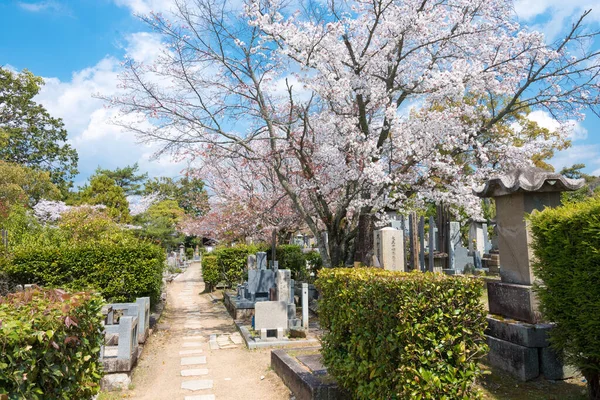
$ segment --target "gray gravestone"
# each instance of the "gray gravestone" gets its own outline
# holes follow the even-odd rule
[[[267,268],[267,253],[265,252],[258,252],[256,255],[257,269],[260,270],[266,270]]]

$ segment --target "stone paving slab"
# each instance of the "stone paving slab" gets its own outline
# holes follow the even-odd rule
[[[186,381],[182,382],[181,387],[183,389],[185,389],[193,391],[211,389],[213,386],[213,381],[211,380],[189,380],[191,381]]]
[[[204,343],[202,342],[184,342],[183,345],[183,347],[200,347],[204,345]]]
[[[186,369],[181,371],[181,376],[187,377],[188,376],[197,376],[206,375],[210,372],[209,371],[208,369]]]
[[[179,354],[182,355],[188,355],[199,354],[203,353],[203,350],[201,349],[194,349],[190,350],[187,350],[179,351]]]
[[[185,396],[184,400],[215,400],[215,396],[211,394],[207,395],[201,395],[189,396]]]
[[[181,365],[191,365],[202,364],[206,364],[206,356],[200,356],[196,357],[183,357],[181,360]]]
[[[196,336],[185,336],[184,335],[183,340],[189,340],[202,341],[206,341],[206,337],[204,336],[194,335]]]

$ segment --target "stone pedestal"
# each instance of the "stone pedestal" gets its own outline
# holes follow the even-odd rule
[[[500,282],[488,281],[487,285],[488,293],[489,309],[490,313],[530,323],[536,323],[541,321],[541,316],[538,310],[538,304],[537,299],[532,290],[532,286],[512,284]]]
[[[550,380],[566,379],[576,375],[577,369],[563,365],[558,356],[549,346],[548,335],[554,324],[541,323],[537,324],[529,324],[514,320],[509,320],[488,315],[488,328],[485,333],[489,348],[488,359],[491,365],[506,371],[523,381],[531,380],[541,375]]]

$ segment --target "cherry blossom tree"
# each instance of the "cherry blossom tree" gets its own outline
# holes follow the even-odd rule
[[[210,211],[205,215],[198,217],[187,217],[180,227],[188,234],[207,237],[227,242],[240,241],[249,237],[260,240],[270,240],[273,230],[281,237],[287,237],[303,227],[303,221],[292,205],[288,195],[282,190],[272,169],[266,168],[264,164],[252,163],[244,159],[236,161],[213,155],[203,161],[204,167],[194,172],[205,182],[213,195],[210,201]]]
[[[455,204],[476,215],[479,205],[470,187],[497,172],[530,164],[535,154],[544,153],[566,138],[572,119],[581,119],[586,108],[598,113],[600,54],[591,45],[599,34],[585,27],[586,11],[558,41],[547,44],[542,34],[518,25],[511,0],[382,0],[312,1],[285,6],[277,0],[248,1],[242,11],[221,0],[174,0],[172,13],[148,15],[142,19],[162,38],[162,54],[150,65],[126,59],[121,77],[124,94],[107,99],[122,112],[121,124],[145,140],[164,144],[163,151],[193,159],[199,171],[206,167],[203,161],[219,158],[237,165],[245,162],[255,170],[268,171],[276,178],[270,191],[283,194],[318,240],[322,229],[328,233],[329,248],[318,242],[326,266],[336,266],[351,260],[361,224],[384,209],[406,209],[427,201]],[[553,135],[523,135],[510,124],[529,111],[546,111],[562,125]]]

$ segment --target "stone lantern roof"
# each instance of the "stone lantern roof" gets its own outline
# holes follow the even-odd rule
[[[519,192],[555,192],[572,191],[582,188],[585,182],[584,179],[570,179],[558,173],[549,172],[540,168],[532,167],[527,168],[522,168],[513,170],[503,175],[491,178],[482,185],[474,189],[474,194],[479,197],[483,198],[504,196]]]

